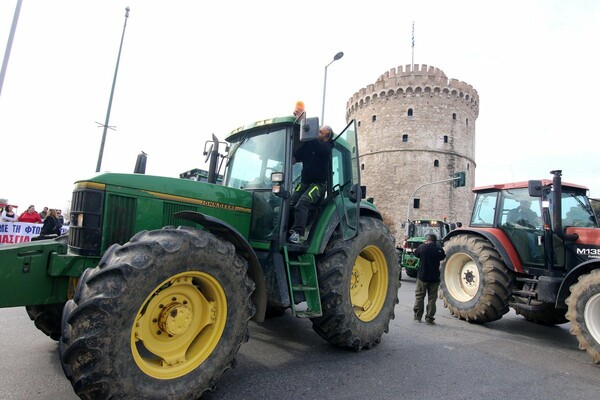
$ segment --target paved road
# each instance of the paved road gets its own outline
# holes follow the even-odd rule
[[[396,316],[381,344],[374,349],[357,353],[331,346],[312,331],[310,321],[285,315],[260,324],[250,323],[250,342],[242,346],[237,358],[238,366],[224,374],[215,393],[204,396],[208,400],[227,399],[259,399],[263,400],[287,398],[300,399],[487,399],[597,399],[600,395],[600,367],[594,366],[585,352],[579,350],[575,339],[568,331],[569,325],[546,327],[530,323],[511,312],[499,321],[485,325],[470,324],[451,317],[438,300],[437,326],[430,326],[412,321],[412,305],[415,283],[411,278],[405,278],[399,292],[400,302],[396,308]],[[64,400],[77,399],[63,374],[58,360],[57,345],[38,331],[29,320],[23,308],[0,309],[0,344],[3,355],[0,359],[0,400]]]

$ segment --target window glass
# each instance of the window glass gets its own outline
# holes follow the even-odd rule
[[[493,226],[494,222],[494,217],[497,195],[498,195],[497,191],[492,193],[479,193],[476,198],[474,206],[470,225],[475,226],[480,225],[489,226]]]
[[[585,196],[563,191],[562,196],[562,215],[561,215],[563,227],[571,226],[582,227],[596,227],[592,209],[588,204]]]
[[[271,189],[272,185],[271,180],[271,174],[274,172],[279,172],[283,171],[285,134],[285,129],[281,129],[273,132],[260,134],[249,138],[243,139],[238,143],[234,144],[230,154],[230,159],[227,172],[227,186],[240,189]]]

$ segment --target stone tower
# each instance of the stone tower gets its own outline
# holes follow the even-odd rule
[[[371,197],[398,238],[402,237],[405,220],[424,218],[441,219],[445,217],[451,222],[469,222],[473,200],[471,189],[474,185],[475,165],[475,124],[479,109],[479,99],[477,91],[470,84],[454,79],[448,79],[442,70],[428,65],[407,65],[385,73],[373,84],[359,90],[349,99],[346,109],[346,120],[355,119],[358,126],[361,182],[367,186],[367,197]],[[452,178],[454,172],[466,171],[466,187],[453,188],[452,182],[426,184]]]

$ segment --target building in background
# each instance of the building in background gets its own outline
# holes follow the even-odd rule
[[[475,130],[479,107],[479,95],[471,85],[455,79],[449,79],[441,69],[425,65],[408,65],[392,69],[381,76],[375,83],[359,90],[347,101],[346,116],[348,121],[355,119],[358,127],[360,154],[360,170],[362,183],[367,186],[367,198],[371,196],[398,238],[407,219],[445,218],[450,222],[469,222],[473,200],[472,188],[474,184],[475,168]],[[419,187],[426,184],[452,178],[454,173],[466,171],[466,186],[454,188],[451,181],[422,187],[411,199],[411,195]]]

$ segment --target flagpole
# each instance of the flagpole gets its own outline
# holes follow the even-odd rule
[[[125,20],[122,33],[118,54],[114,75],[111,89],[107,111],[106,116],[105,123],[100,125],[104,127],[103,132],[99,154],[97,163],[96,172],[100,172],[102,161],[107,132],[107,129],[110,128],[109,123],[111,108],[115,87],[117,75],[123,43],[125,31],[127,24],[127,20],[129,16],[130,8],[126,6]]]
[[[414,70],[414,47],[415,43],[414,32],[414,20],[412,23],[412,51],[411,66],[411,70],[415,71]]]
[[[4,80],[7,68],[13,42],[22,4],[22,0],[18,0],[17,3],[11,27],[2,65],[0,72],[0,93],[1,95]]]

